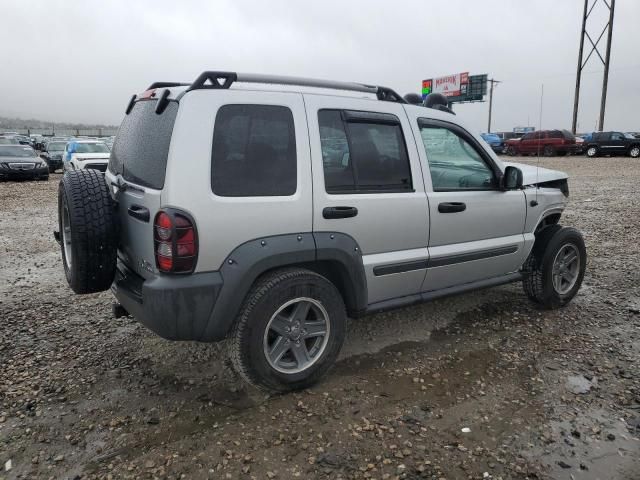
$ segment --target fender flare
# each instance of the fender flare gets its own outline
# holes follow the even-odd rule
[[[352,237],[338,232],[286,234],[255,239],[240,245],[229,254],[219,270],[223,283],[206,325],[202,325],[200,341],[215,341],[224,339],[232,326],[246,296],[257,279],[262,275],[274,269],[296,265],[325,275],[328,264],[338,267],[328,277],[340,291],[349,310],[366,310],[366,279],[360,249]]]

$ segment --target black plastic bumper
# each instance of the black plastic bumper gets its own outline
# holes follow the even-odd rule
[[[211,341],[221,338],[204,338],[204,332],[211,318],[212,311],[223,284],[222,277],[219,272],[198,273],[190,275],[161,275],[146,281],[119,261],[115,280],[112,285],[112,291],[122,306],[134,317],[148,328],[164,338],[172,340]]]

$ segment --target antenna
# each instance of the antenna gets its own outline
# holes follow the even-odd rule
[[[538,135],[537,161],[536,170],[536,204],[538,204],[537,199],[539,187],[539,179],[540,157],[540,142],[542,136]],[[544,88],[544,84],[542,84],[541,87],[540,105],[539,116],[539,132],[543,131],[541,126],[542,122],[543,108]]]

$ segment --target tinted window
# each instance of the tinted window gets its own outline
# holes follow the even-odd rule
[[[552,131],[550,132],[549,133],[549,138],[561,139],[563,136],[562,132],[558,131]]]
[[[116,174],[122,174],[125,180],[154,189],[162,189],[164,185],[166,168],[172,132],[178,109],[178,102],[170,101],[164,112],[160,114],[155,114],[156,101],[146,101],[137,101],[130,113],[125,116],[117,134],[110,157],[109,170]]]
[[[617,133],[612,133],[611,138],[612,140],[616,140],[616,141],[625,139],[624,138],[624,136],[620,133],[619,133],[615,132]]]
[[[535,133],[527,133],[520,139],[523,140],[529,140],[534,139],[535,135]]]
[[[434,191],[461,190],[473,190],[492,189],[495,184],[493,171],[485,162],[474,146],[461,135],[450,129],[440,126],[420,125],[421,135],[427,156]]]
[[[216,195],[233,197],[248,196],[281,196],[292,195],[296,192],[297,178],[297,162],[293,116],[289,108],[282,106],[252,105],[224,105],[217,113],[214,130],[212,157],[212,190]]]
[[[412,189],[410,166],[402,131],[397,118],[391,115],[384,115],[385,123],[375,121],[376,115],[370,115],[371,119],[362,115],[352,121],[344,121],[340,110],[321,110],[318,114],[326,191],[330,193],[380,191],[384,192],[407,191]]]

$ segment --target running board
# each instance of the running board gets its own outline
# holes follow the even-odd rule
[[[402,297],[395,298],[371,304],[367,307],[366,314],[372,314],[427,302],[439,298],[469,291],[487,288],[515,282],[523,279],[523,274],[520,272],[515,272],[510,274],[451,287]]]

